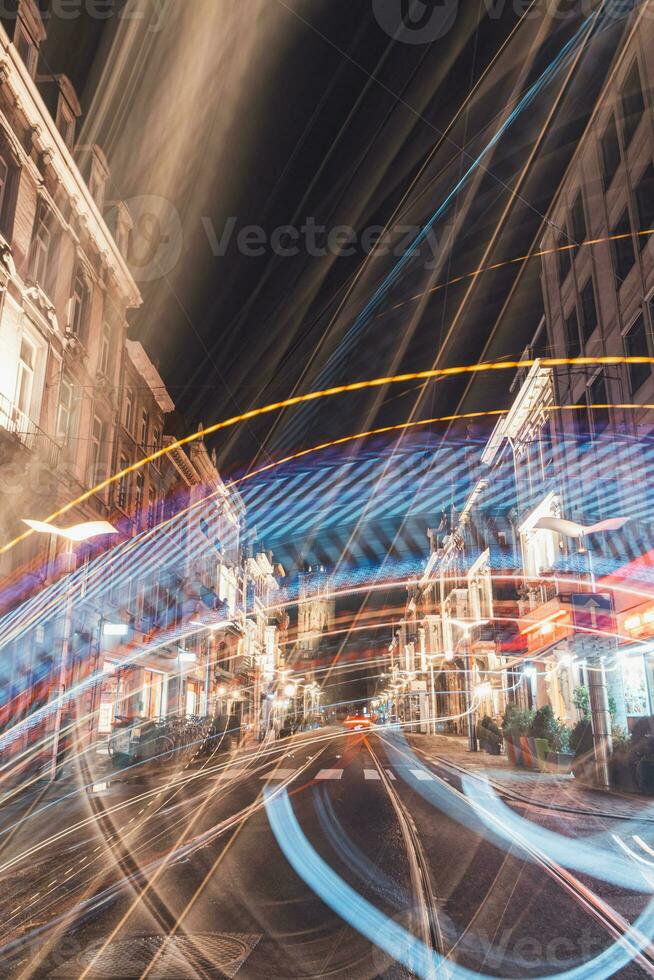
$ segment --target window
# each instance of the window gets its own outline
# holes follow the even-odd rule
[[[572,249],[568,247],[569,243],[566,235],[562,234],[558,240],[557,244],[558,252],[558,265],[560,282],[562,285],[571,269],[571,257]]]
[[[606,406],[609,402],[607,391],[605,375],[601,371],[593,380],[588,388],[590,416],[592,420],[594,433],[596,436],[605,430],[610,421],[609,408],[591,407],[590,406]]]
[[[131,435],[133,429],[134,417],[134,395],[132,389],[127,389],[125,396],[125,410],[124,427]]]
[[[646,328],[642,312],[625,334],[624,338],[625,354],[631,357],[649,357]],[[651,364],[627,364],[629,381],[629,388],[632,395],[638,390],[651,374]]]
[[[568,357],[578,357],[580,353],[581,349],[579,334],[578,321],[576,308],[573,307],[565,322],[566,345]]]
[[[612,112],[610,118],[600,142],[602,165],[604,188],[608,188],[620,164],[620,150],[618,137],[614,114]]]
[[[111,330],[108,324],[104,323],[102,330],[100,352],[98,369],[99,373],[105,377],[109,376],[111,348]]]
[[[644,102],[638,65],[635,60],[625,80],[621,95],[623,129],[625,145],[629,145],[634,135],[644,111]]]
[[[144,475],[142,471],[137,472],[135,482],[135,491],[134,508],[136,521],[140,524],[141,518],[141,513],[143,505],[144,483]]]
[[[576,247],[580,245],[587,239],[587,232],[582,193],[579,191],[572,206],[571,217],[571,221],[572,239]]]
[[[64,444],[68,445],[74,435],[75,421],[75,402],[74,385],[72,379],[65,374],[61,381],[59,403],[57,417],[57,438],[63,441]]]
[[[78,338],[83,339],[85,332],[86,320],[88,308],[89,290],[85,280],[79,271],[75,277],[70,306],[70,321],[69,328],[71,333]]]
[[[4,156],[0,156],[0,226],[6,227],[6,207],[8,204],[10,171],[9,166]]]
[[[592,275],[583,288],[580,295],[582,319],[582,333],[584,345],[588,341],[597,325],[597,316]]]
[[[613,231],[613,236],[622,236],[614,238],[612,243],[613,249],[615,273],[618,281],[618,288],[627,277],[635,262],[635,254],[628,211],[625,209]]]
[[[153,428],[153,451],[158,451],[161,447],[161,430],[158,428]]]
[[[654,229],[654,167],[650,161],[635,190],[639,231]],[[638,242],[641,249],[646,245],[649,235],[638,235]]]
[[[16,27],[14,38],[14,44],[30,75],[34,77],[36,71],[38,56],[38,47],[29,34],[23,24],[19,22]]]
[[[16,406],[23,415],[29,418],[31,409],[36,352],[34,346],[27,337],[23,337],[21,343],[16,392]]]
[[[64,103],[60,102],[57,120],[57,126],[68,148],[72,150],[74,146],[75,138],[75,117]]]
[[[148,529],[152,529],[156,525],[157,511],[155,492],[151,486],[148,492],[148,501],[147,524]]]
[[[31,269],[32,279],[44,288],[47,278],[49,254],[51,245],[51,235],[47,223],[47,216],[45,210],[41,209],[38,215],[32,247],[32,258]]]
[[[147,410],[143,409],[141,414],[141,418],[139,436],[139,442],[143,447],[147,446],[148,431],[149,425],[149,416]]]
[[[88,474],[88,481],[90,486],[94,486],[101,481],[102,477],[101,469],[104,443],[105,439],[105,426],[102,420],[98,416],[94,416],[91,431]]]
[[[118,483],[117,498],[117,504],[123,511],[127,510],[129,503],[129,476],[123,476]],[[121,455],[119,463],[120,472],[127,469],[130,464],[127,456]]]

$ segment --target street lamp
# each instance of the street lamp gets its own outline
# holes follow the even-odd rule
[[[596,662],[589,667],[588,684],[596,771],[600,785],[609,787],[610,781],[608,760],[612,750],[611,722],[604,664],[602,658],[597,658]],[[618,530],[628,521],[627,517],[621,516],[610,518],[587,527],[576,522],[552,516],[546,516],[538,520],[533,527],[537,529],[549,530],[580,542],[580,554],[585,550],[588,556],[588,574],[591,593],[595,593],[595,580],[590,548],[583,548],[582,539],[591,534]]]
[[[50,781],[55,781],[57,774],[57,760],[60,745],[64,695],[67,679],[70,644],[69,634],[72,628],[72,614],[73,592],[72,582],[68,584],[64,618],[62,647],[53,738],[53,744],[50,765]],[[23,519],[23,523],[36,532],[63,538],[67,543],[65,554],[72,557],[74,544],[102,536],[114,535],[119,532],[109,523],[105,521],[86,522],[64,528],[40,521]]]

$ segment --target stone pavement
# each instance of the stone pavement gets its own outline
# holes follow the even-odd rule
[[[438,735],[410,735],[406,736],[414,749],[424,755],[425,760],[436,761],[440,758],[474,774],[483,775],[495,789],[505,797],[554,809],[573,810],[577,812],[621,819],[648,820],[654,821],[654,798],[614,791],[603,791],[582,785],[572,774],[544,773],[513,767],[505,755],[492,756],[483,752],[469,753],[465,737]]]

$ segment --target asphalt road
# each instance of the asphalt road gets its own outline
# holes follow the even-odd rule
[[[1,977],[141,977],[341,978],[406,977],[424,974],[430,948],[476,974],[513,977],[554,975],[583,963],[586,977],[603,975],[594,958],[620,941],[621,923],[633,921],[647,903],[641,868],[634,862],[634,889],[623,888],[599,875],[560,871],[537,841],[523,841],[520,828],[502,840],[479,814],[487,805],[482,791],[464,787],[456,770],[427,762],[396,737],[328,729],[230,757],[219,756],[174,772],[116,777],[45,809],[38,806],[0,850]],[[529,830],[553,832],[573,845],[599,832],[586,818],[515,806],[510,810]],[[621,850],[605,825],[597,849],[599,870]],[[624,977],[654,975],[654,959],[645,958],[611,972]],[[7,832],[17,814],[4,813],[0,832]],[[654,847],[654,829],[640,829],[644,840]]]

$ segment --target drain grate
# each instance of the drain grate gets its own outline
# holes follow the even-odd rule
[[[69,960],[49,976],[54,979],[78,977],[84,968],[91,968],[88,976],[94,980],[113,978],[117,980],[129,980],[140,977],[158,952],[158,960],[148,976],[159,980],[197,980],[198,975],[234,978],[262,937],[255,934],[208,934],[168,937],[162,935],[133,937],[111,943],[100,954],[101,944],[97,943],[74,959]]]

